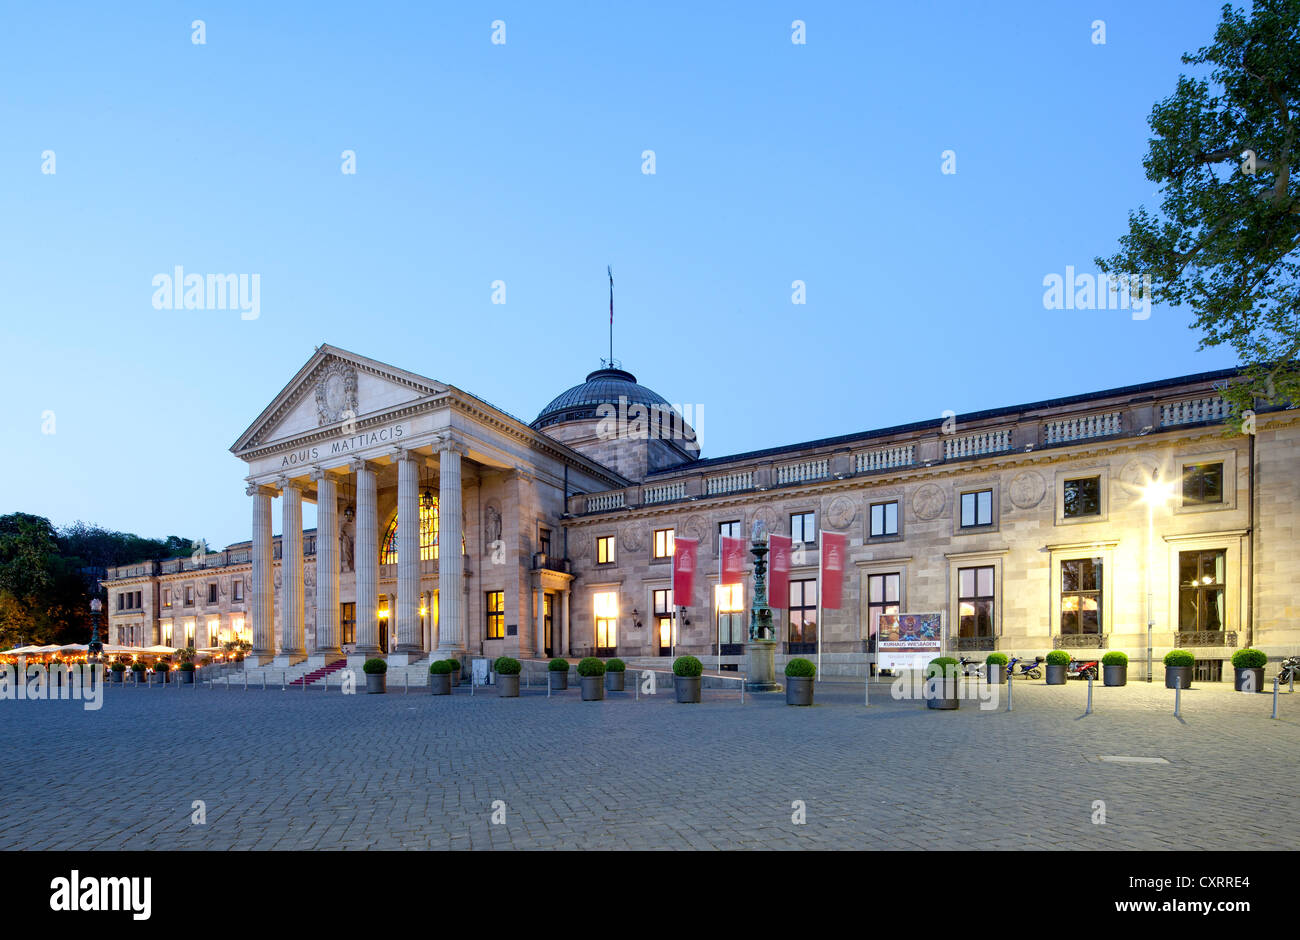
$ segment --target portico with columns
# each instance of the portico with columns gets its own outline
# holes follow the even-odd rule
[[[610,470],[500,410],[452,386],[330,346],[321,346],[230,450],[246,462],[252,524],[250,614],[253,639],[250,665],[314,668],[382,655],[395,667],[444,658],[561,655],[566,647],[568,599],[573,579],[564,562],[542,548],[563,524],[567,493],[608,489],[628,483]],[[303,503],[316,506],[316,532],[303,531]],[[271,534],[278,518],[281,537]]]

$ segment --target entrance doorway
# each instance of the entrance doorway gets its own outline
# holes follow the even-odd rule
[[[553,592],[543,592],[543,599],[544,652],[546,657],[550,658],[554,656],[553,632],[554,616],[554,600],[555,596]]]

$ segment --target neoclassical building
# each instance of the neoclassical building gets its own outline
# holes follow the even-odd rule
[[[1217,679],[1233,650],[1254,644],[1275,658],[1300,651],[1300,628],[1290,593],[1299,571],[1300,410],[1265,410],[1241,433],[1226,433],[1220,388],[1234,372],[1208,373],[718,457],[702,457],[691,423],[698,409],[670,404],[620,368],[601,368],[551,402],[528,424],[451,385],[323,345],[230,449],[246,463],[251,540],[194,558],[122,566],[108,574],[111,643],[209,646],[239,636],[251,641],[255,666],[305,671],[352,656],[382,655],[417,672],[432,658],[595,654],[636,660],[692,652],[732,667],[741,662],[752,583],[718,584],[720,536],[748,534],[755,519],[797,542],[788,595],[770,599],[781,624],[781,657],[821,652],[826,673],[863,674],[875,660],[879,618],[890,613],[939,613],[952,650],[1040,654],[1057,647],[1095,654],[1117,648],[1144,662],[1150,633],[1155,657],[1176,646],[1194,652],[1201,681]],[[846,533],[850,564],[840,608],[818,607],[818,532]],[[673,598],[671,560],[677,535],[699,538],[701,563],[695,598]],[[317,529],[302,530],[303,501],[317,504]]]

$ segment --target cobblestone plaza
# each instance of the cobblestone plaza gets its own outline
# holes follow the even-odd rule
[[[889,680],[874,681],[866,708],[861,681],[822,681],[814,708],[787,708],[781,695],[748,696],[706,689],[701,705],[675,704],[670,685],[638,700],[629,674],[628,691],[585,704],[574,689],[548,697],[535,683],[517,699],[497,699],[493,690],[458,688],[449,699],[390,686],[388,695],[343,695],[338,690],[184,686],[109,689],[98,712],[74,702],[8,702],[0,705],[1,787],[8,810],[0,822],[2,849],[706,849],[1276,849],[1292,847],[1274,812],[1293,809],[1300,714],[1295,695],[1279,695],[1279,720],[1271,720],[1272,695],[1235,693],[1215,683],[1183,692],[1180,718],[1173,715],[1173,693],[1158,683],[1094,689],[1094,713],[1085,717],[1087,686],[1015,682],[1012,713],[964,701],[958,712],[929,712],[921,702],[891,700]],[[1103,757],[1161,758],[1168,763],[1107,761]],[[203,801],[206,823],[193,824],[195,801]],[[1097,800],[1105,803],[1105,824],[1093,823]],[[794,823],[801,800],[807,822]]]

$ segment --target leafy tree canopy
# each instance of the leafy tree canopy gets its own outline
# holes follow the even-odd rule
[[[1141,207],[1129,214],[1129,232],[1120,239],[1121,251],[1096,263],[1114,277],[1149,278],[1154,299],[1189,307],[1196,317],[1191,327],[1201,331],[1200,348],[1229,344],[1239,356],[1244,376],[1224,391],[1234,418],[1259,400],[1274,405],[1300,401],[1300,182],[1300,0],[1256,0],[1250,13],[1225,5],[1212,43],[1181,60],[1209,78],[1180,76],[1174,94],[1155,105],[1148,120],[1153,134],[1144,163],[1147,177],[1160,185],[1161,203],[1158,214]]]

